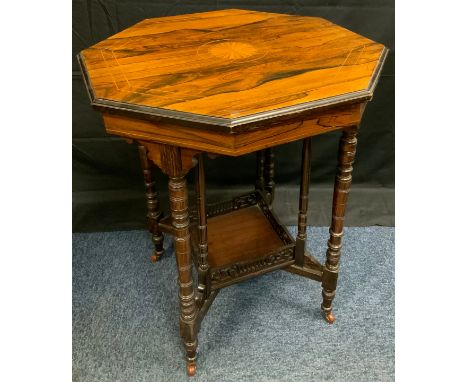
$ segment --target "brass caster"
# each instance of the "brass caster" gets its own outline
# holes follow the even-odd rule
[[[329,313],[325,313],[325,319],[329,324],[333,324],[335,321],[335,317],[333,313],[331,312],[327,312]]]
[[[196,364],[192,362],[188,362],[187,365],[187,372],[188,376],[193,377],[195,375],[196,371]]]
[[[160,260],[164,252],[163,251],[159,251],[161,252],[155,250],[151,256],[150,257],[151,262],[155,263]]]

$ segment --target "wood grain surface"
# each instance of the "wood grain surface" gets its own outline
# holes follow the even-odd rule
[[[237,125],[254,118],[261,120],[303,109],[308,110],[325,105],[345,102],[349,100],[368,100],[371,95],[387,50],[384,46],[321,18],[288,15],[242,10],[224,10],[202,13],[147,19],[81,52],[79,57],[93,104],[114,108],[139,111],[143,113],[173,117],[180,120],[198,120],[217,125]]]
[[[208,262],[211,267],[219,267],[244,261],[248,261],[263,256],[285,245],[280,240],[268,221],[257,206],[253,206],[247,208],[241,209],[230,214],[217,216],[208,219],[209,230],[208,233],[208,245],[209,249],[208,258]]]
[[[305,120],[294,120],[260,129],[260,128],[238,133],[228,133],[217,131],[212,129],[208,130],[188,127],[175,124],[157,122],[111,114],[103,113],[105,128],[108,133],[139,140],[147,145],[151,142],[155,142],[222,155],[237,156],[304,138],[321,134],[359,124],[365,105],[354,104],[346,106],[336,107],[330,110],[314,113]]]

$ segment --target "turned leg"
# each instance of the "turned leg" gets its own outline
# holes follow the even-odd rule
[[[264,173],[265,185],[264,187],[267,195],[267,199],[270,206],[273,204],[275,186],[274,179],[274,153],[272,148],[265,149],[265,166]]]
[[[198,163],[195,180],[196,184],[196,188],[198,208],[198,212],[199,224],[198,229],[199,235],[198,249],[199,253],[198,268],[198,273],[199,277],[198,284],[198,290],[205,300],[210,294],[210,281],[207,275],[209,266],[207,261],[208,251],[207,223],[206,208],[205,181],[203,154],[198,154]]]
[[[186,352],[187,367],[187,371],[190,376],[194,375],[196,370],[196,353],[197,345],[196,322],[197,311],[192,274],[192,265],[189,223],[188,200],[187,184],[182,169],[182,160],[179,148],[173,147],[166,147],[163,153],[166,162],[170,168],[168,172],[169,178],[169,197],[172,220],[172,224],[174,231],[174,244],[178,273],[180,313],[180,332]]]
[[[332,211],[332,220],[330,228],[330,237],[328,243],[328,248],[326,254],[326,261],[323,269],[322,284],[322,297],[323,295],[322,310],[328,323],[334,323],[335,318],[332,312],[332,302],[335,296],[337,281],[339,270],[339,263],[341,252],[345,212],[347,201],[352,179],[352,167],[356,151],[357,140],[356,136],[357,132],[357,126],[343,130],[339,146],[337,174],[335,180]]]
[[[152,240],[154,244],[155,250],[150,258],[152,262],[157,262],[164,253],[163,244],[164,238],[162,232],[158,228],[158,223],[162,216],[162,214],[159,209],[159,204],[158,195],[155,188],[155,183],[152,177],[151,166],[147,156],[147,152],[145,146],[139,144],[139,152],[142,170],[143,170],[147,204],[147,211],[148,229],[152,236]]]
[[[296,240],[295,253],[296,265],[300,266],[304,266],[304,258],[307,236],[306,232],[307,224],[308,197],[309,193],[310,169],[311,156],[310,154],[311,148],[311,137],[303,139],[301,174],[299,209],[298,220],[298,232]]]
[[[265,187],[264,168],[265,160],[265,150],[261,150],[256,152],[257,160],[257,171],[255,188],[260,191],[263,192]]]

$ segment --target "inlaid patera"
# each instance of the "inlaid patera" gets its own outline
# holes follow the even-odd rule
[[[358,127],[367,103],[372,97],[387,51],[384,46],[320,18],[277,14],[244,10],[224,10],[145,20],[81,52],[79,59],[92,103],[102,114],[106,132],[138,142],[146,193],[148,226],[154,243],[153,261],[157,262],[163,254],[164,234],[172,235],[178,272],[179,324],[188,374],[195,375],[199,329],[204,317],[220,289],[241,281],[280,269],[320,282],[322,287],[322,311],[328,323],[335,321],[332,305],[336,292],[341,253],[345,213],[356,151]],[[313,136],[324,134],[341,130],[326,261],[322,263],[307,250],[307,224]],[[215,158],[219,155],[237,156],[257,152],[255,191],[207,206],[204,157]],[[298,231],[294,239],[274,213],[275,180],[274,147],[302,139],[302,160],[298,210]],[[155,164],[168,178],[169,214],[161,212],[152,169]],[[190,208],[186,174],[194,168],[196,205]]]
[[[250,61],[261,58],[266,52],[265,50],[261,51],[259,56],[259,50],[252,45],[248,43],[236,41],[215,41],[202,46],[198,51],[198,53],[205,53],[205,49],[208,48],[208,53],[224,61],[234,61],[241,62]]]
[[[182,120],[231,127],[268,119],[276,116],[300,112],[338,103],[367,100],[371,97],[386,51],[384,46],[321,18],[232,9],[187,15],[147,19],[81,52],[79,57],[92,101],[96,105]]]

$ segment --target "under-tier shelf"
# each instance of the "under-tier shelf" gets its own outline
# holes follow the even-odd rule
[[[208,253],[209,275],[212,289],[216,289],[280,268],[286,267],[294,263],[294,241],[272,212],[260,193],[254,192],[249,194],[237,197],[230,201],[207,206],[208,228]],[[191,236],[195,262],[198,263],[198,223],[195,213],[192,214]]]

